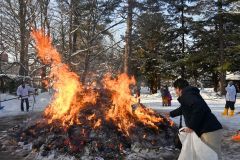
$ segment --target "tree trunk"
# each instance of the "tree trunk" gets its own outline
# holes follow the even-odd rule
[[[218,74],[216,73],[212,73],[212,79],[214,86],[214,91],[217,92],[218,90],[218,81],[219,83]]]
[[[20,65],[20,67],[19,74],[23,76],[27,76],[28,74],[28,64],[26,48],[27,47],[26,40],[26,11],[27,11],[26,7],[26,2],[22,0],[19,0],[19,19],[20,25],[19,23],[20,31],[20,63],[23,65]]]
[[[95,15],[94,10],[97,6],[96,5],[96,1],[92,1],[92,4],[90,10],[90,16],[91,14],[89,21],[88,20],[88,25],[87,40],[86,46],[88,50],[87,51],[85,55],[84,69],[81,79],[82,84],[84,84],[86,83],[86,79],[89,71],[90,65],[90,57],[93,52],[94,52],[93,49],[89,49],[95,44],[94,39],[91,39],[96,36],[96,28],[97,24]],[[77,20],[76,22],[78,23]]]
[[[85,56],[84,69],[83,73],[81,77],[81,81],[83,85],[85,84],[87,75],[89,68],[89,59],[90,51],[88,51]]]
[[[218,21],[219,29],[218,27],[219,43],[219,47],[220,63],[220,68],[221,66],[220,75],[220,89],[221,95],[224,95],[225,93],[226,74],[226,72],[223,67],[224,63],[224,45],[223,28],[223,11],[222,0],[218,0]]]
[[[133,7],[133,0],[128,0],[127,19],[127,27],[125,35],[125,46],[124,63],[124,73],[128,74],[130,73],[129,68],[129,63],[131,55],[132,47],[131,49],[132,43],[132,23]]]
[[[73,17],[73,1],[75,0],[71,0],[70,3],[69,11],[70,9],[69,17],[69,58],[73,52],[72,49],[72,36],[71,32],[73,31],[72,21]]]
[[[68,59],[68,56],[67,58],[65,54],[64,54],[65,50],[65,37],[64,24],[63,19],[63,15],[61,12],[61,42],[62,40],[61,49],[61,53],[63,54],[65,55],[65,59]]]
[[[153,78],[152,76],[148,81],[148,85],[151,87],[149,87],[150,89],[150,93],[153,94],[157,93],[158,87],[158,85],[159,81],[157,80],[159,80],[156,74],[154,76],[153,74]]]
[[[44,6],[44,23],[46,27],[47,30],[47,34],[50,38],[50,24],[48,18],[48,7],[50,0],[45,0],[44,3],[45,1]]]
[[[73,53],[77,51],[77,30],[76,29],[79,25],[78,20],[78,16],[74,8],[73,14],[74,12],[73,23],[73,24],[75,32],[73,34],[72,47],[72,51]],[[76,5],[75,3],[74,7]]]
[[[42,16],[41,17],[43,16],[44,22],[43,20],[41,26],[44,28],[42,28],[47,35],[50,36],[50,24],[48,20],[48,10],[49,0],[43,0],[41,4],[42,6],[42,14],[41,12]],[[41,71],[41,77],[42,85],[42,89],[43,91],[47,91],[47,85],[46,80],[47,82],[46,75],[47,68],[48,67],[44,66]]]
[[[182,58],[184,58],[185,51],[184,53],[185,49],[185,30],[184,26],[185,28],[184,23],[185,23],[184,20],[184,0],[181,0],[182,9],[181,12],[181,25],[182,31],[181,29],[182,33],[182,52],[181,50],[182,54]],[[185,78],[185,68],[184,64],[182,64],[181,69],[181,77],[184,78]]]

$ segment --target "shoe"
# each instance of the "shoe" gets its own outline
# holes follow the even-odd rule
[[[234,116],[234,110],[230,110],[229,116],[231,117]]]
[[[228,115],[228,109],[226,108],[224,108],[224,110],[222,114],[224,116]]]

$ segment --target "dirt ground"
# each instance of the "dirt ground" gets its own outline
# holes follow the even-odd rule
[[[225,160],[239,160],[240,158],[240,142],[233,142],[230,137],[236,133],[236,131],[226,129],[226,127],[225,127],[223,135],[222,148],[222,159]],[[31,113],[29,114],[16,116],[6,117],[0,118],[0,147],[3,138],[2,135],[6,134],[6,131],[11,128],[17,125],[23,121],[28,119],[30,118],[34,119],[40,117],[41,115],[41,113]],[[24,157],[15,156],[12,154],[6,151],[1,151],[0,149],[0,160],[24,160]]]
[[[223,160],[240,160],[240,142],[235,142],[231,140],[231,137],[236,134],[236,131],[233,131],[224,129],[222,144],[222,154]]]
[[[6,131],[11,128],[15,126],[28,119],[29,118],[35,118],[40,117],[41,113],[37,113],[38,112],[34,113],[27,113],[29,114],[15,116],[3,117],[0,118],[0,146],[2,145],[1,143],[3,138],[5,138],[2,135],[6,134]],[[0,160],[22,160],[25,158],[21,157],[20,157],[6,151],[2,151],[0,148]]]

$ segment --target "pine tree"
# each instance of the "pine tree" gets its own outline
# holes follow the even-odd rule
[[[146,3],[142,3],[139,8],[141,12],[136,21],[136,29],[133,36],[134,40],[133,44],[134,50],[132,58],[132,68],[135,68],[134,72],[136,77],[143,75],[145,80],[150,88],[151,93],[156,93],[158,88],[159,88],[161,79],[168,76],[167,72],[164,72],[166,64],[164,59],[165,49],[166,51],[167,35],[169,26],[165,22],[165,20],[162,13],[160,12],[161,6],[157,1],[153,1]]]
[[[196,54],[189,57],[189,61],[193,61],[190,59],[198,57],[198,64],[196,61],[192,63],[199,71],[203,71],[200,74],[201,77],[210,77],[214,84],[214,88],[217,92],[219,82],[221,82],[220,88],[221,94],[224,94],[226,71],[233,71],[237,63],[235,63],[239,56],[234,48],[239,44],[239,24],[238,15],[233,14],[229,12],[231,6],[233,2],[229,3],[222,3],[218,0],[217,3],[213,3],[214,1],[206,1],[201,3],[201,7],[198,7],[202,10],[200,19],[195,22],[195,26],[193,30],[193,39],[196,39],[192,49]]]
[[[194,14],[197,14],[198,3],[196,3],[192,0],[193,1],[187,0],[176,0],[174,1],[169,1],[168,4],[168,8],[167,12],[168,20],[169,21],[171,22],[173,27],[171,31],[174,36],[174,39],[172,39],[174,44],[177,45],[175,52],[175,54],[177,61],[175,66],[177,67],[176,70],[179,74],[180,73],[181,77],[186,78],[188,77],[187,68],[186,58],[189,53],[189,49],[191,45],[189,41],[191,41],[190,37],[191,31],[191,26],[193,22],[193,18]]]

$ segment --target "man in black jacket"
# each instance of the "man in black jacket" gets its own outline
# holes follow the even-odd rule
[[[181,105],[180,107],[170,112],[170,116],[173,117],[183,115],[185,120],[186,128],[184,131],[190,133],[193,131],[201,138],[203,142],[213,149],[218,155],[219,159],[221,159],[221,144],[222,130],[222,126],[220,123],[211,111],[210,109],[202,97],[201,97],[199,89],[195,87],[190,86],[188,82],[185,80],[180,78],[175,81],[173,85],[174,85],[175,90],[178,97],[178,100]]]

